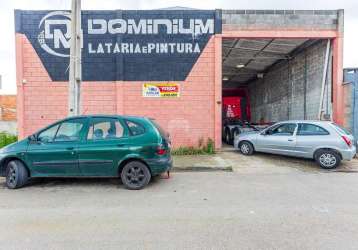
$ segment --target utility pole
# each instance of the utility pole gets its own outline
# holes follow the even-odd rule
[[[80,94],[82,77],[81,68],[81,47],[82,43],[81,20],[81,0],[72,0],[71,15],[71,27],[70,50],[70,60],[69,79],[68,112],[68,116],[80,115],[81,111],[80,104]]]

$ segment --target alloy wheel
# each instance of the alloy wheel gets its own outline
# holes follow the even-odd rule
[[[144,171],[141,167],[137,166],[133,166],[131,167],[130,167],[125,175],[125,177],[128,182],[129,183],[136,186],[140,186],[144,184],[146,180]]]
[[[12,164],[9,167],[8,173],[7,175],[8,179],[7,179],[9,187],[10,186],[16,186],[17,180],[17,171],[16,167]]]
[[[244,154],[248,154],[250,150],[249,146],[245,143],[243,143],[240,148],[242,153]]]
[[[329,153],[325,153],[321,155],[319,159],[320,163],[324,166],[329,168],[334,166],[336,164],[337,160],[335,156]]]

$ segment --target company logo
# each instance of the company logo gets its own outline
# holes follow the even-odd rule
[[[104,42],[101,41],[97,44],[90,42],[85,46],[89,54],[101,54],[106,53],[113,54],[117,53],[130,54],[144,53],[144,54],[156,52],[161,54],[168,53],[200,53],[200,49],[198,43],[194,42],[200,35],[207,34],[214,34],[214,19],[209,19],[205,20],[199,19],[172,19],[111,19],[107,20],[103,19],[87,19],[88,28],[87,35],[104,35]],[[43,50],[52,55],[62,57],[69,57],[71,21],[70,12],[64,11],[53,11],[44,16],[39,23],[40,32],[37,37],[38,42]],[[170,42],[172,38],[170,35],[188,35],[194,37],[191,43],[180,43],[166,42],[141,44],[137,43],[114,43],[106,41],[106,34],[113,35],[152,35],[167,34]]]
[[[37,39],[42,49],[43,49],[48,53],[55,56],[64,57],[69,57],[68,52],[67,54],[63,53],[63,49],[70,49],[70,42],[71,24],[70,13],[65,11],[55,11],[49,13],[42,18],[39,24],[40,33],[38,34]]]

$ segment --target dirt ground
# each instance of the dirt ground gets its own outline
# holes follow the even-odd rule
[[[234,171],[240,173],[265,173],[269,174],[293,172],[298,171],[302,172],[321,173],[343,172],[348,173],[358,173],[358,159],[356,158],[351,161],[343,161],[337,169],[329,170],[325,170],[319,167],[313,160],[283,156],[269,154],[259,153],[249,156],[242,155],[238,150],[228,145],[224,145],[221,151],[214,155],[181,156],[174,156],[174,163],[175,171],[216,171],[220,170],[225,171]]]
[[[245,156],[241,154],[238,150],[228,145],[224,145],[222,152],[219,154],[221,158],[225,159],[232,167],[234,171],[238,172],[247,173],[257,173],[261,172],[268,173],[282,173],[294,171],[309,172],[323,173],[340,172],[358,172],[358,160],[356,157],[351,161],[342,161],[340,166],[336,169],[330,170],[325,170],[319,167],[314,160],[268,154],[262,153],[256,153],[251,156]]]

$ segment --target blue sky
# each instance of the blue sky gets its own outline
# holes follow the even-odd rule
[[[358,31],[358,0],[343,0],[339,1],[335,0],[303,0],[299,1],[281,0],[252,0],[248,1],[238,0],[193,0],[189,1],[185,0],[109,0],[82,0],[82,9],[152,9],[179,6],[202,9],[304,9],[345,9],[344,67],[358,67]],[[0,74],[2,77],[2,87],[0,94],[12,94],[16,93],[15,73],[15,61],[14,16],[13,9],[69,9],[71,4],[71,0],[14,0],[8,1],[2,0],[0,3],[0,20],[2,24],[2,37],[0,40]]]

